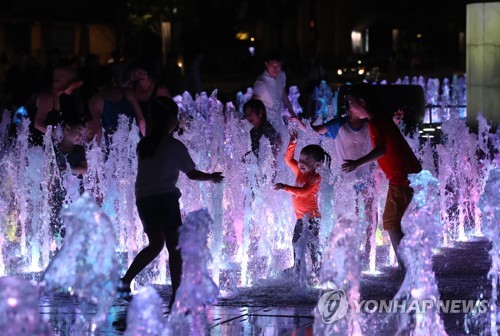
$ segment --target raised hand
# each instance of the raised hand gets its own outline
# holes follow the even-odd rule
[[[304,131],[306,130],[306,126],[305,125],[301,120],[296,117],[290,117],[288,120],[290,123],[295,125],[300,129]]]
[[[274,190],[281,190],[285,188],[285,184],[281,183],[276,183],[274,186]]]
[[[358,168],[358,164],[357,160],[344,160],[345,163],[341,165],[341,167],[343,172],[349,172],[353,171]]]
[[[211,174],[212,180],[215,183],[219,183],[223,181],[224,177],[223,175],[222,177],[222,172],[215,172]]]
[[[393,122],[397,125],[399,125],[404,117],[404,110],[401,108],[394,112],[393,117]]]

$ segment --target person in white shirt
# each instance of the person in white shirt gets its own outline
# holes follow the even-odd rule
[[[296,119],[296,115],[289,100],[286,90],[286,75],[284,71],[282,71],[282,60],[278,53],[270,52],[265,59],[265,70],[262,74],[258,76],[254,84],[252,98],[261,100],[264,104],[267,114],[267,118],[273,127],[279,131],[284,128],[284,123],[287,123],[289,118],[293,117],[298,123],[303,125],[301,121]]]
[[[311,125],[314,131],[319,134],[324,135],[333,139],[337,156],[341,161],[357,159],[369,153],[373,149],[372,145],[367,120],[359,118],[349,111],[346,117],[335,118],[322,125],[315,126]],[[365,253],[368,253],[370,248],[370,239],[372,232],[372,224],[374,220],[373,215],[374,198],[373,191],[373,181],[372,174],[373,165],[365,165],[358,168],[354,173],[343,178],[351,178],[355,180],[354,187],[356,194],[361,193],[365,206],[365,216],[369,224],[367,230],[367,238],[365,246]]]

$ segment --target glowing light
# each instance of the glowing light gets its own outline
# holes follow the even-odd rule
[[[423,128],[423,131],[428,132],[434,132],[435,130],[435,128],[433,127],[427,127]]]
[[[239,32],[236,34],[236,38],[240,40],[247,40],[249,38],[249,34],[246,32]]]
[[[23,268],[23,269],[25,273],[35,273],[44,271],[44,268],[41,267],[37,265],[33,264]]]
[[[337,72],[338,75],[342,75],[343,73],[344,72],[340,69],[338,69]]]
[[[177,63],[178,67],[182,68],[183,67],[183,63],[181,62],[179,62]]]
[[[254,42],[255,40],[254,36],[253,38],[252,36],[250,39],[251,42]]]
[[[427,134],[423,134],[425,135],[422,135],[422,137],[427,138],[434,138],[434,135]]]
[[[360,64],[363,62],[360,60],[358,60],[357,63]]]
[[[363,75],[365,71],[365,70],[366,69],[362,68],[358,70],[358,74],[361,75]]]
[[[358,54],[361,53],[362,49],[362,36],[361,32],[356,31],[352,31],[351,34],[352,50],[353,52]]]
[[[371,271],[363,271],[362,273],[366,275],[378,276],[384,274],[383,272],[379,271],[373,271],[369,270]]]
[[[435,128],[437,129],[441,129],[442,127],[440,125]]]
[[[417,39],[418,39],[422,38],[422,34],[419,33],[416,35]]]
[[[10,297],[7,300],[7,304],[12,307],[16,307],[18,302],[18,300],[16,298]]]
[[[251,56],[254,56],[255,52],[255,48],[256,47],[250,46],[248,49]]]

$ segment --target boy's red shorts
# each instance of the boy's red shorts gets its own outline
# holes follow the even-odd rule
[[[401,220],[412,199],[414,191],[411,187],[402,185],[389,185],[385,207],[383,217],[383,226],[384,230],[401,230]]]

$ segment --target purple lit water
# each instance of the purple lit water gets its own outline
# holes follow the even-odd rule
[[[276,181],[293,185],[294,177],[281,159],[288,140],[286,130],[281,130],[284,138],[276,170],[272,168],[273,157],[268,141],[263,137],[258,161],[252,154],[244,163],[243,158],[250,146],[249,123],[239,118],[238,108],[225,109],[215,94],[202,94],[194,99],[187,94],[175,98],[181,109],[180,119],[184,134],[178,137],[186,144],[199,170],[224,172],[225,181],[219,185],[188,180],[182,173],[178,184],[182,192],[181,207],[184,216],[202,208],[206,208],[212,220],[205,221],[207,241],[199,246],[210,252],[212,259],[207,261],[206,274],[223,296],[229,297],[267,282],[283,283],[283,270],[293,265],[291,241],[295,221],[290,194],[271,188]],[[491,134],[487,123],[480,117],[479,135],[470,132],[461,116],[459,107],[441,111],[443,143],[435,147],[428,138],[425,142],[416,135],[407,139],[422,162],[427,174],[421,197],[433,201],[419,206],[417,196],[412,211],[407,214],[403,227],[413,231],[418,240],[403,241],[402,249],[415,254],[409,256],[408,276],[397,296],[422,297],[436,296],[436,285],[429,264],[433,253],[441,246],[450,246],[459,240],[467,240],[482,235],[494,242],[494,228],[483,219],[490,214],[483,204],[494,198],[483,192],[491,189],[486,181],[498,167],[498,160],[487,149],[487,143],[494,143],[498,149],[498,134]],[[69,234],[61,247],[50,234],[50,188],[56,178],[60,178],[68,191],[66,202],[77,205],[78,184],[72,175],[56,175],[50,130],[46,136],[47,150],[27,147],[28,123],[21,124],[18,139],[12,142],[5,136],[8,126],[2,123],[0,129],[1,172],[0,205],[2,224],[0,242],[1,247],[0,275],[23,275],[39,280],[40,272],[47,269],[46,274],[58,263],[71,265],[75,261],[64,261],[77,251],[80,243],[70,243]],[[389,265],[394,265],[394,257],[378,259],[375,252],[383,248],[392,253],[388,239],[380,229],[373,232],[369,262],[364,265],[359,257],[359,248],[363,245],[367,223],[362,198],[358,199],[361,210],[355,215],[356,194],[352,187],[356,180],[341,175],[332,140],[318,136],[309,129],[299,133],[298,150],[307,144],[318,143],[333,156],[332,170],[321,169],[320,209],[322,214],[320,237],[325,262],[318,287],[326,289],[331,285],[344,288],[352,300],[359,296],[359,279],[362,271],[374,273]],[[107,156],[93,143],[86,148],[90,172],[84,176],[84,188],[97,201],[112,227],[111,239],[96,242],[95,250],[81,254],[89,258],[100,248],[109,247],[116,255],[117,274],[122,274],[137,253],[147,242],[135,207],[134,188],[137,160],[135,148],[139,140],[136,126],[130,131],[123,119],[112,140],[112,146]],[[133,285],[135,291],[149,284],[166,283],[168,276],[166,251],[137,278]],[[109,269],[96,270],[83,258],[86,269],[71,272],[62,268],[61,274],[76,284],[116,272]],[[375,169],[375,198],[374,216],[380,223],[387,184],[380,171]],[[369,334],[365,328],[366,316],[350,313],[338,330]],[[441,325],[435,311],[419,318],[414,333],[434,330],[439,335]],[[306,270],[296,280],[303,293],[314,287],[308,281],[307,275],[310,264],[305,252]],[[82,290],[81,297],[104,311],[109,303],[91,301],[106,285],[100,284],[93,295]],[[81,323],[82,328],[96,328],[103,319],[96,315]],[[96,234],[95,219],[88,218],[86,237]],[[462,98],[453,87],[443,95],[451,100]],[[490,274],[498,282],[498,263],[494,262]],[[439,90],[431,89],[428,99],[439,97]],[[67,289],[69,282],[60,281],[58,287]],[[329,330],[327,326],[317,325],[318,330]],[[432,237],[429,233],[437,230],[441,233]],[[52,257],[57,248],[61,249],[57,257]],[[423,85],[423,80],[417,78],[416,83]],[[413,228],[410,222],[421,223]]]

